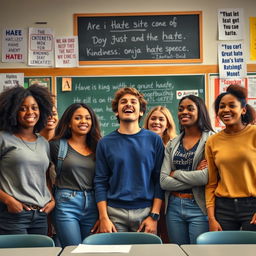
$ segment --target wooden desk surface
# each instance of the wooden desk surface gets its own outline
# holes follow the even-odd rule
[[[255,256],[256,254],[256,244],[216,244],[212,245],[181,245],[181,247],[185,252],[188,256]]]
[[[79,256],[83,255],[90,256],[138,256],[186,256],[186,255],[178,245],[174,244],[146,244],[142,245],[132,245],[130,252],[126,254],[127,253],[80,253],[72,254],[71,251],[72,251],[77,247],[75,246],[66,246],[61,254],[61,256]]]
[[[6,248],[0,249],[0,256],[55,256],[59,255],[62,249],[63,248],[57,247],[35,247],[33,248]]]

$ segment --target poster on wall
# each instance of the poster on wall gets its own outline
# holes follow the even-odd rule
[[[17,86],[17,85],[24,86],[24,73],[0,73],[0,92],[1,92],[6,89],[10,87]]]
[[[54,49],[53,34],[53,30],[49,28],[29,28],[29,43],[28,41],[29,46],[28,53],[29,53],[28,58],[28,65],[35,66],[53,66],[53,60],[54,54],[53,56]]]
[[[226,9],[219,9],[218,12],[218,24],[219,40],[242,40],[244,37],[244,18],[243,9],[241,8],[232,9],[234,8],[228,8]]]
[[[246,66],[244,54],[244,47],[242,42],[241,41],[237,41],[235,42],[222,42],[218,44],[218,52],[219,72],[220,78],[242,78],[246,77],[247,72],[246,70]]]
[[[73,36],[71,37],[65,37],[55,38],[55,66],[58,67],[77,67],[78,65],[78,38],[77,36]]]
[[[7,63],[11,62],[22,63],[26,61],[27,54],[27,33],[25,29],[13,28],[4,28],[2,32],[2,62],[7,62]]]
[[[215,75],[210,75],[209,86],[210,84],[209,97],[210,101],[209,104],[210,106],[209,111],[210,117],[212,121],[212,124],[215,130],[218,131],[224,128],[224,125],[215,114],[213,106],[214,105],[214,101],[218,95],[226,91],[227,87],[232,84],[242,86],[246,88],[247,90],[247,103],[249,104],[256,109],[256,74],[248,74],[245,78],[239,79],[221,79],[217,74]]]
[[[250,60],[256,60],[256,17],[250,17]]]
[[[248,79],[248,104],[250,104],[256,111],[256,75],[252,76],[249,76]]]
[[[30,86],[34,84],[46,87],[50,90],[51,88],[51,79],[48,77],[35,77],[33,78],[29,78],[28,81],[28,86]]]

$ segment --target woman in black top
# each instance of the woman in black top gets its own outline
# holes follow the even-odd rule
[[[55,227],[62,246],[75,245],[80,244],[85,237],[89,235],[98,217],[97,207],[95,202],[93,186],[93,181],[95,169],[95,154],[97,143],[101,137],[100,133],[99,124],[95,114],[91,108],[85,104],[79,103],[74,103],[68,107],[62,116],[56,129],[56,136],[50,143],[51,156],[53,163],[57,166],[60,139],[65,139],[67,143],[68,149],[66,156],[63,162],[61,170],[57,171],[55,198],[56,202],[56,207],[54,213],[54,217]]]

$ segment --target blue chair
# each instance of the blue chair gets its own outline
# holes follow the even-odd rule
[[[16,234],[12,235],[0,235],[0,248],[19,248],[38,247],[55,247],[54,241],[49,237],[48,236],[32,234]]]
[[[91,235],[84,239],[82,243],[84,244],[97,245],[122,245],[141,244],[162,244],[162,242],[161,238],[156,235],[148,233],[138,232],[117,232],[115,233],[100,233]]]
[[[197,244],[256,244],[256,231],[244,231],[236,230],[234,231],[218,231],[206,232],[202,234],[197,237]]]

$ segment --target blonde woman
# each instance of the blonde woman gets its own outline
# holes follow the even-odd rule
[[[152,108],[149,112],[145,118],[144,123],[144,128],[152,131],[160,135],[165,146],[167,144],[169,140],[174,138],[176,135],[176,127],[172,116],[170,112],[166,107],[162,106],[157,106],[153,108]]]

